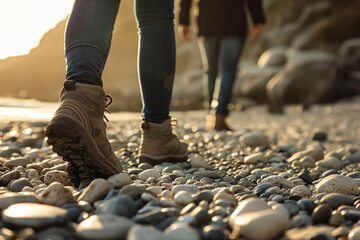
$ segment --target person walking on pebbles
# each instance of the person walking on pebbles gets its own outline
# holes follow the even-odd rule
[[[121,172],[122,166],[119,160],[115,155],[106,136],[106,124],[104,120],[104,114],[113,99],[103,91],[102,73],[110,48],[114,25],[121,0],[76,0],[67,23],[65,38],[66,80],[60,93],[60,105],[46,129],[47,142],[51,145],[56,153],[69,163],[67,169],[69,176],[75,184],[87,178],[106,177]],[[169,115],[169,109],[172,93],[175,69],[175,42],[173,22],[174,16],[173,10],[174,6],[173,0],[135,0],[135,13],[139,31],[138,71],[143,103],[143,121],[141,126],[142,132],[139,153],[140,162],[148,162],[152,164],[159,164],[166,161],[177,162],[186,161],[188,156],[187,144],[179,140],[172,131],[173,122]]]
[[[197,31],[198,29],[200,52],[201,52],[204,71],[204,85],[207,85],[205,93],[205,102],[209,112],[207,119],[207,129],[224,130],[231,130],[226,121],[229,114],[228,106],[231,101],[232,89],[236,76],[237,66],[247,35],[247,23],[245,11],[245,5],[247,5],[251,15],[253,23],[252,38],[254,39],[261,33],[261,28],[265,21],[261,0],[198,0]],[[180,0],[179,22],[178,31],[181,38],[187,41],[191,41],[190,24],[190,11],[193,0]],[[221,75],[221,80],[217,98],[217,103],[215,107],[215,117],[212,112],[213,99],[218,73],[219,71]],[[220,64],[220,71],[217,69]]]

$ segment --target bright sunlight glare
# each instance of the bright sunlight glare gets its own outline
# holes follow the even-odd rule
[[[70,13],[74,0],[0,0],[0,59],[4,59],[8,57],[27,54],[33,48],[37,46],[44,33],[45,33],[50,29],[54,27]]]

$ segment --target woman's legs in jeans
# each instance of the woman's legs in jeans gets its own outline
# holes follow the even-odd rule
[[[139,31],[139,48],[138,59],[139,79],[142,93],[144,121],[142,125],[142,131],[141,140],[139,148],[139,162],[147,162],[153,165],[168,161],[175,162],[186,161],[188,157],[187,144],[178,140],[178,138],[173,134],[169,115],[169,111],[172,92],[175,69],[175,43],[173,19],[174,0],[135,0],[135,10]]]
[[[77,0],[74,4],[72,12],[68,21],[65,36],[65,53],[67,70],[66,75],[66,80],[74,80],[75,82],[102,86],[102,73],[110,48],[113,29],[120,2],[120,0]]]
[[[66,170],[73,183],[78,184],[85,179],[92,178],[106,178],[114,174],[121,172],[122,166],[118,158],[114,153],[106,135],[106,125],[103,120],[107,96],[102,88],[101,75],[109,50],[114,22],[116,17],[120,0],[77,0],[74,5],[67,27],[65,39],[65,45],[67,68],[66,80],[60,94],[61,103],[45,132],[48,144],[53,146],[53,150],[68,163]]]
[[[203,92],[207,99],[207,108],[211,114],[212,104],[218,71],[219,62],[221,67],[221,77],[219,93],[217,95],[217,104],[215,113],[215,117],[208,116],[206,126],[208,129],[223,130],[231,130],[225,120],[229,112],[228,105],[230,103],[231,99],[233,85],[236,75],[237,66],[245,38],[237,37],[205,36],[200,42],[200,48],[204,70],[204,84],[208,88]]]
[[[136,16],[139,28],[139,42],[138,65],[143,104],[144,121],[160,123],[169,118],[169,112],[175,69],[175,42],[173,22],[174,17],[173,10],[174,5],[173,0],[135,0],[135,6]],[[102,86],[102,81],[101,76],[110,48],[113,28],[117,13],[120,1],[118,0],[78,0],[75,3],[68,25],[65,38],[65,48],[67,67],[66,79],[74,80],[77,82]]]
[[[205,92],[205,96],[207,96],[210,111],[216,84],[219,62],[221,67],[221,79],[218,97],[218,103],[216,109],[216,114],[228,115],[228,109],[227,107],[231,100],[232,90],[233,84],[236,77],[237,64],[238,64],[245,38],[243,37],[226,37],[211,36],[205,37],[200,41],[200,48],[205,74],[204,79],[207,84],[207,92]]]
[[[175,57],[176,59],[175,47],[174,26],[173,22],[174,16],[173,12],[174,4],[174,0],[135,0],[135,6],[136,18],[138,23],[139,33],[138,71],[142,94],[144,121],[151,122],[160,123],[169,118],[169,111],[173,85],[175,69]]]
[[[114,153],[106,135],[106,125],[103,120],[107,97],[102,87],[101,77],[104,65],[109,52],[113,28],[119,6],[120,0],[77,0],[75,4],[67,26],[65,45],[67,68],[66,80],[61,93],[61,104],[46,129],[49,144],[53,145],[53,149],[69,163],[67,170],[73,181],[79,183],[86,178],[108,177],[113,174],[121,173],[122,165]],[[171,123],[168,118],[173,78],[175,60],[175,48],[173,34],[173,28],[169,30],[173,17],[172,13],[173,3],[167,4],[169,0],[138,0],[136,4],[141,33],[144,37],[140,39],[139,63],[145,113],[150,114],[152,122],[142,124],[142,133],[139,154],[140,161],[150,161],[154,164],[159,164],[165,161],[185,161],[187,157],[187,145],[179,141],[172,132]],[[162,119],[159,115],[168,120],[160,124],[156,123]],[[166,41],[159,46],[161,40]],[[147,12],[147,7],[153,12]],[[169,31],[168,34],[161,31]],[[152,52],[153,47],[156,51]]]
[[[218,67],[219,45],[219,38],[215,36],[208,37],[204,37],[199,41],[199,45],[202,59],[204,75],[203,80],[204,78],[204,86],[208,86],[204,88],[205,103],[206,107],[210,112],[212,103],[218,72]]]
[[[219,53],[221,68],[221,80],[218,98],[218,105],[216,110],[216,114],[220,114],[226,116],[229,114],[228,105],[231,101],[233,84],[235,80],[237,71],[237,67],[241,54],[244,43],[245,37],[224,37],[220,39]]]

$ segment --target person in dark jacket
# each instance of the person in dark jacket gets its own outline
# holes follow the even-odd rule
[[[228,105],[231,101],[232,90],[236,74],[238,62],[245,42],[248,30],[247,18],[245,12],[245,4],[250,13],[253,22],[252,37],[254,39],[260,34],[261,28],[265,21],[261,0],[198,0],[197,33],[199,36],[199,43],[204,69],[204,78],[207,83],[207,91],[204,92],[207,99],[206,104],[209,112],[215,107],[215,116],[209,114],[206,128],[218,130],[231,130],[225,120],[229,114]],[[190,11],[193,0],[181,0],[180,4],[179,21],[179,25],[178,30],[180,37],[187,41],[191,40],[190,27]],[[220,66],[221,80],[216,103],[213,99],[216,81],[218,74],[218,66]]]

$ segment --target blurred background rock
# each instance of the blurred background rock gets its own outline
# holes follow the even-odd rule
[[[267,22],[260,37],[254,41],[249,38],[240,64],[238,77],[234,91],[234,107],[240,110],[256,104],[268,104],[270,112],[281,112],[283,105],[290,103],[301,103],[304,107],[314,103],[329,102],[360,94],[360,0],[315,0],[263,0]],[[27,55],[8,58],[0,61],[0,96],[23,98],[32,98],[45,101],[58,101],[58,97],[65,75],[65,65],[63,49],[63,38],[66,19],[44,35],[38,47],[34,49]],[[137,111],[141,110],[141,103],[136,70],[137,38],[137,30],[133,12],[133,0],[122,1],[115,27],[111,50],[103,76],[105,89],[115,100],[111,110]],[[196,40],[186,43],[177,38],[177,70],[172,105],[172,110],[189,110],[203,107],[202,73],[200,56]]]

